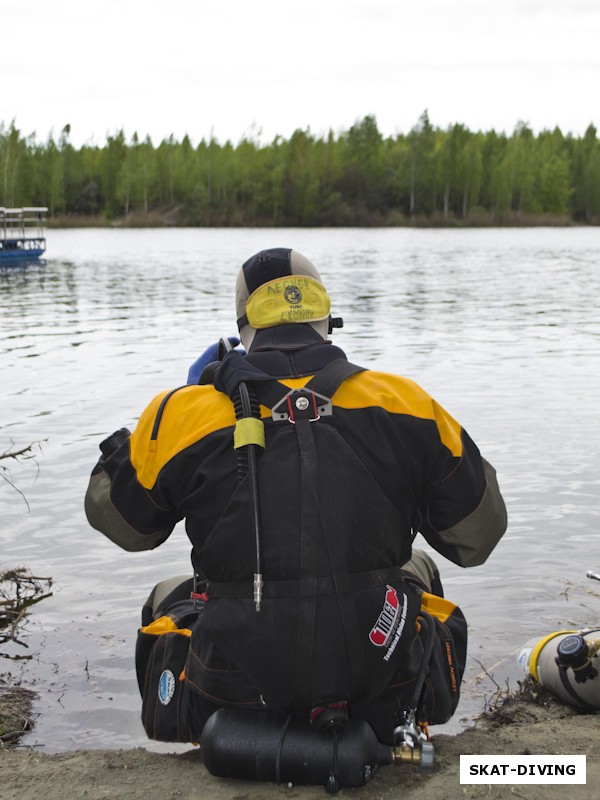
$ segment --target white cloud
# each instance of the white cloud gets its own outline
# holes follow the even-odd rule
[[[418,4],[400,0],[306,0],[302,5],[276,0],[170,0],[104,0],[95,4],[72,0],[28,0],[5,13],[0,58],[0,122],[15,119],[25,133],[35,129],[40,137],[71,122],[74,143],[103,138],[107,132],[123,127],[127,133],[151,134],[155,142],[173,132],[178,138],[187,132],[196,141],[211,134],[237,141],[254,121],[268,140],[278,133],[286,136],[299,127],[320,131],[344,129],[366,114],[375,114],[384,133],[409,130],[423,109],[428,108],[433,122],[443,127],[458,120],[473,128],[511,129],[523,117],[537,128],[558,126],[581,133],[600,112],[595,103],[600,74],[596,45],[600,34],[600,7],[586,0],[505,0],[503,4],[472,0],[419,0]],[[23,31],[27,32],[27,48],[23,48]]]

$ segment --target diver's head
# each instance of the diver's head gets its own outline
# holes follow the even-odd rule
[[[245,348],[249,349],[258,330],[292,324],[307,324],[325,341],[330,330],[330,301],[317,269],[307,258],[294,250],[282,248],[261,251],[250,258],[243,264],[236,282],[236,312],[240,337]]]

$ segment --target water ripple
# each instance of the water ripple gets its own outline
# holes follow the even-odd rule
[[[35,573],[53,575],[55,596],[37,608],[30,622],[30,643],[37,656],[27,673],[43,691],[37,728],[31,738],[55,750],[144,744],[132,658],[140,607],[153,584],[170,573],[188,572],[189,546],[181,524],[159,552],[132,554],[121,552],[87,525],[81,503],[100,440],[122,424],[132,427],[144,406],[158,391],[181,384],[193,359],[212,341],[235,332],[234,283],[240,264],[254,252],[270,246],[293,246],[319,265],[333,302],[333,314],[345,317],[345,327],[333,336],[354,360],[416,379],[462,422],[497,469],[509,510],[509,531],[486,565],[466,572],[437,556],[448,595],[465,609],[470,628],[470,655],[458,719],[480,710],[480,664],[499,664],[495,679],[514,678],[514,650],[531,637],[568,625],[596,624],[597,603],[590,611],[584,578],[587,568],[600,568],[596,547],[600,515],[599,324],[595,300],[600,294],[600,231],[593,229],[438,231],[414,230],[254,230],[49,231],[46,264],[0,270],[0,364],[4,381],[0,402],[0,449],[45,439],[38,469],[31,462],[11,467],[11,475],[29,503],[2,481],[0,487],[3,516],[0,538],[2,565],[28,564]]]

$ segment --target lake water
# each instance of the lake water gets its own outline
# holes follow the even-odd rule
[[[24,741],[50,752],[79,748],[149,746],[139,721],[140,703],[132,662],[140,607],[156,580],[189,571],[189,544],[181,525],[159,550],[136,554],[124,553],[87,525],[82,501],[101,438],[124,425],[132,427],[144,406],[160,390],[184,384],[189,365],[208,343],[235,332],[233,289],[238,268],[245,259],[264,247],[294,247],[318,264],[333,301],[333,314],[345,317],[345,328],[332,334],[353,361],[413,377],[461,422],[497,470],[509,513],[509,531],[484,567],[464,571],[437,557],[448,596],[462,606],[470,625],[470,652],[461,705],[448,730],[455,730],[480,710],[499,685],[516,687],[515,651],[531,637],[565,627],[597,626],[600,621],[600,585],[586,578],[587,569],[599,569],[600,473],[600,229],[350,230],[94,230],[49,231],[46,264],[0,270],[0,452],[43,440],[37,461],[10,465],[12,479],[25,498],[0,479],[0,569],[26,564],[36,575],[54,577],[53,596],[33,609],[24,636],[30,648],[9,651],[34,656],[27,662],[0,661],[0,670],[18,674],[39,692],[37,728]]]

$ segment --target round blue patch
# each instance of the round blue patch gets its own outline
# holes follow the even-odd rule
[[[161,704],[168,705],[171,701],[175,692],[175,688],[176,684],[174,675],[171,670],[168,669],[163,671],[159,679],[158,688],[158,698]]]

